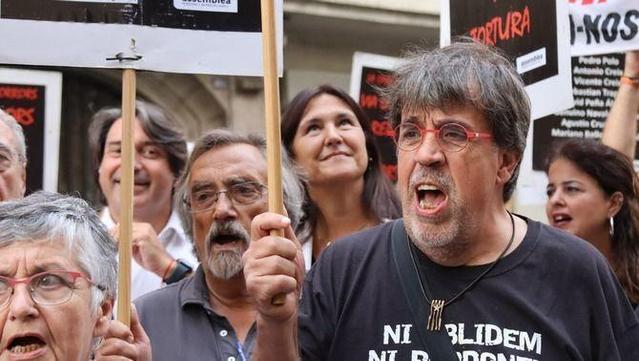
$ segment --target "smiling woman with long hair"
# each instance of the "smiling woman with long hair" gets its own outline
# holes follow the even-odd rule
[[[553,149],[547,163],[546,171],[549,181],[547,188],[548,199],[546,209],[548,219],[551,225],[563,229],[580,237],[591,243],[607,257],[626,294],[636,308],[639,304],[639,181],[629,158],[621,153],[594,140],[575,139],[561,143]]]
[[[281,125],[283,143],[288,153],[295,161],[305,180],[306,198],[304,206],[305,218],[296,231],[304,246],[307,268],[331,242],[339,238],[378,224],[385,220],[399,217],[401,213],[399,200],[391,183],[382,173],[379,151],[374,142],[374,137],[369,121],[361,109],[350,96],[343,91],[330,85],[323,85],[316,88],[303,90],[290,103],[285,110]]]

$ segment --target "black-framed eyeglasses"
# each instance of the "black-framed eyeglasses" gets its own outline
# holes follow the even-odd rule
[[[266,186],[254,181],[248,181],[246,182],[236,183],[229,186],[225,189],[220,190],[204,189],[194,191],[183,200],[189,208],[191,213],[197,213],[210,210],[215,207],[221,193],[225,193],[232,201],[239,204],[248,205],[262,199],[266,191]]]
[[[447,123],[436,129],[425,129],[413,123],[402,123],[394,129],[394,140],[399,149],[406,151],[413,151],[419,147],[422,143],[426,134],[430,132],[434,133],[438,143],[442,150],[449,152],[457,152],[463,150],[471,140],[478,139],[491,139],[492,135],[488,133],[472,132],[468,131],[464,126],[456,123]]]
[[[72,296],[76,288],[75,284],[78,278],[84,278],[91,286],[95,286],[104,291],[104,287],[96,284],[88,277],[80,272],[61,270],[54,270],[35,274],[29,277],[16,279],[10,277],[0,276],[0,308],[6,307],[14,292],[16,285],[23,283],[27,286],[31,297],[34,302],[41,305],[57,305],[67,302]]]

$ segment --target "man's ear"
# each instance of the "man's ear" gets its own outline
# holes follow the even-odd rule
[[[104,337],[107,333],[112,316],[114,301],[112,298],[107,298],[100,306],[97,311],[97,318],[96,323],[94,328],[93,337]]]
[[[624,197],[622,193],[618,191],[611,195],[608,201],[608,206],[607,211],[608,217],[614,217],[619,211],[623,205]]]
[[[497,180],[500,184],[504,185],[511,179],[516,168],[520,160],[520,155],[517,155],[514,151],[510,150],[500,151],[499,158],[499,163],[497,171]]]

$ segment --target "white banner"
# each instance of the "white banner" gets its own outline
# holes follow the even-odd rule
[[[211,0],[205,3],[186,0],[130,0],[104,1],[47,0],[47,6],[42,5],[43,0],[0,0],[0,63],[12,64],[109,68],[129,68],[167,72],[257,76],[262,76],[262,41],[260,5],[259,1]],[[282,0],[276,0],[276,11],[278,71],[282,75],[283,41],[283,17]],[[135,44],[135,52],[143,57],[139,60],[121,62],[107,59],[115,57],[117,53],[130,54],[132,39]]]
[[[571,42],[571,51],[573,56],[604,54],[639,49],[639,0],[565,0],[569,2]]]
[[[238,13],[238,0],[211,0],[207,1],[197,0],[174,0],[174,5],[177,9],[186,10],[198,11],[219,12],[223,12]]]

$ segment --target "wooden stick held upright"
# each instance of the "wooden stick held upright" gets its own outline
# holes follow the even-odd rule
[[[278,76],[277,71],[277,55],[276,36],[274,0],[261,0],[261,13],[263,40],[263,57],[264,79],[266,135],[267,147],[268,177],[268,203],[270,212],[284,214],[281,169],[280,105]],[[286,295],[282,294],[273,297],[272,304],[277,305],[283,304]],[[283,236],[283,232],[273,231],[270,235]]]
[[[133,134],[135,115],[136,85],[136,74],[134,69],[123,69],[122,111],[121,178],[120,184],[121,202],[119,225],[119,261],[117,307],[118,320],[130,327],[130,317],[131,311],[130,306],[131,298],[130,291],[131,285],[132,233],[133,207],[134,161]]]

